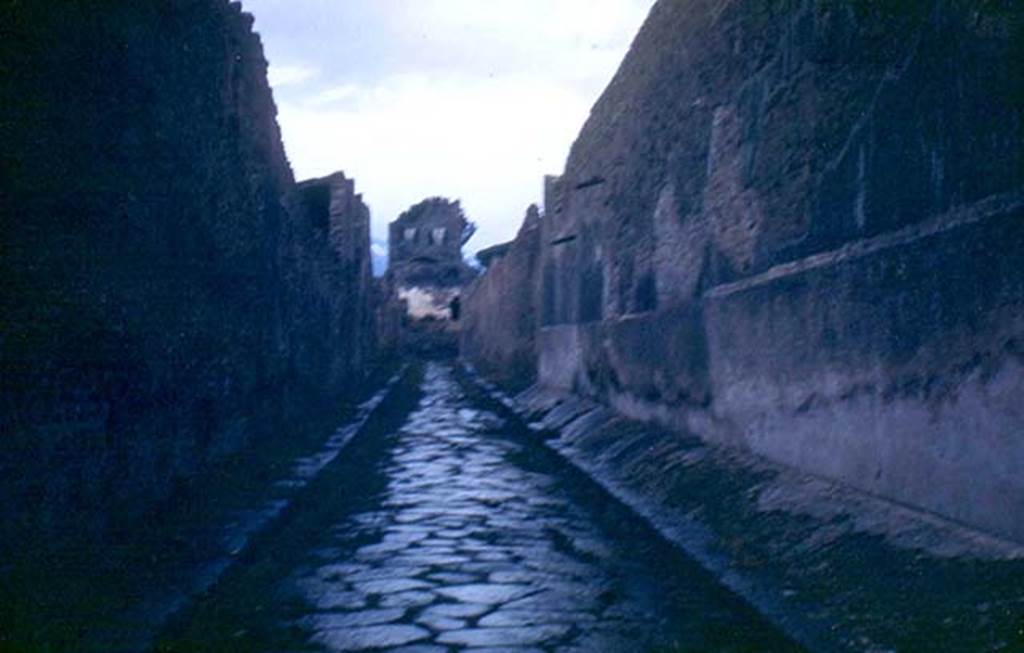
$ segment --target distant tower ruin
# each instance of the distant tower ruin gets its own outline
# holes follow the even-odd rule
[[[476,277],[477,272],[462,260],[462,246],[475,234],[476,226],[466,219],[459,202],[436,197],[418,203],[400,215],[389,227],[389,266],[384,280],[386,297],[381,316],[381,341],[394,348],[410,348],[418,350],[455,349],[460,298],[463,287]]]
[[[475,225],[467,221],[458,201],[451,201],[438,197],[422,201],[404,212],[389,227],[389,265],[395,268],[410,263],[450,264],[462,262],[462,247],[475,231]]]

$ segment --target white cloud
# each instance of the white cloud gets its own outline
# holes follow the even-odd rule
[[[461,199],[467,214],[481,227],[468,248],[474,250],[515,236],[527,204],[540,201],[543,175],[561,171],[570,146],[602,89],[608,82],[654,0],[290,0],[246,0],[246,9],[254,12],[270,61],[306,62],[305,66],[270,67],[285,145],[299,179],[341,170],[354,179],[373,212],[373,231],[378,238],[386,233],[386,223],[426,196],[442,195]]]
[[[357,98],[361,91],[360,87],[354,84],[345,84],[321,90],[310,97],[304,100],[304,104],[314,106],[321,106]]]
[[[268,71],[268,76],[271,86],[275,88],[279,88],[284,86],[298,84],[314,78],[318,75],[318,70],[314,68],[299,65],[289,66],[285,65],[283,66],[270,64]]]
[[[373,209],[375,233],[383,233],[385,225],[410,205],[428,196],[441,195],[461,198],[467,214],[481,226],[473,248],[513,237],[528,203],[539,200],[543,174],[561,169],[569,146],[590,107],[586,100],[562,88],[531,78],[507,78],[482,84],[404,76],[383,80],[379,86],[361,90],[345,107],[324,109],[316,105],[281,103],[279,118],[291,152],[303,152],[305,156],[293,161],[298,178],[324,175],[341,166],[354,179]]]

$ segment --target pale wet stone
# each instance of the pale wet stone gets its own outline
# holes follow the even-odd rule
[[[363,559],[377,557],[405,549],[410,545],[408,543],[399,541],[386,541],[375,544],[361,547],[356,553],[357,557]]]
[[[395,516],[395,521],[399,523],[416,523],[424,520],[431,516],[429,514],[409,512],[402,512]]]
[[[311,643],[327,650],[404,651],[408,653],[526,653],[563,651],[618,652],[625,646],[645,646],[664,630],[667,621],[658,607],[638,602],[634,594],[610,592],[623,570],[616,556],[630,559],[590,521],[589,513],[559,494],[565,491],[552,476],[519,468],[510,456],[518,447],[501,438],[471,431],[454,432],[450,416],[459,405],[448,374],[431,365],[424,391],[436,395],[413,420],[415,428],[404,428],[381,470],[388,475],[387,487],[375,501],[385,509],[345,516],[325,533],[344,542],[323,562],[308,557],[288,578],[311,607],[304,616],[292,605],[279,623],[299,626],[315,638]],[[324,615],[313,610],[345,610]]]
[[[415,607],[427,605],[435,601],[437,597],[434,593],[425,591],[413,590],[383,596],[379,601],[379,605],[383,607]]]
[[[488,581],[495,583],[530,583],[538,585],[540,587],[548,587],[552,583],[561,581],[563,577],[553,574],[547,574],[529,570],[520,569],[516,569],[500,570],[492,572],[488,575]]]
[[[536,626],[509,628],[478,628],[446,632],[439,635],[436,640],[441,643],[466,646],[489,647],[496,647],[530,645],[538,644],[565,636],[569,630],[569,626],[561,625],[544,625]]]
[[[392,528],[387,530],[384,537],[385,541],[403,542],[410,544],[424,540],[430,536],[430,530],[426,528],[414,527],[416,528]]]
[[[534,588],[524,585],[481,583],[438,588],[438,593],[461,602],[487,604],[499,604],[514,600],[536,591]]]
[[[332,651],[357,651],[372,648],[395,647],[428,639],[432,635],[429,631],[420,627],[408,625],[381,625],[344,629],[334,629],[318,632],[310,639],[311,643],[321,645]]]
[[[405,646],[397,648],[388,649],[388,653],[448,653],[449,649],[445,647],[429,645],[413,645],[411,646]]]
[[[350,574],[335,576],[335,578],[339,578],[351,583],[366,581],[387,580],[413,578],[426,572],[428,568],[422,567],[387,565],[383,565],[366,568]]]
[[[470,561],[469,557],[465,555],[453,554],[435,554],[425,550],[421,552],[408,551],[401,554],[395,560],[400,563],[407,563],[411,565],[421,565],[451,569],[464,564]]]
[[[465,508],[453,509],[445,516],[441,516],[431,521],[431,524],[439,529],[456,530],[471,527],[472,523],[483,522],[486,518],[486,511],[469,507],[463,507]],[[439,499],[443,504],[443,499]]]
[[[409,549],[410,552],[415,553],[426,551],[432,554],[437,554],[450,555],[456,553],[455,543],[450,540],[436,539],[431,538],[417,543]]]
[[[413,578],[386,578],[384,579],[363,581],[355,583],[354,586],[357,590],[366,594],[385,594],[403,592],[408,590],[427,589],[431,587],[429,583]]]
[[[526,497],[525,499],[529,506],[536,508],[547,509],[566,509],[570,504],[565,498],[542,495]],[[554,479],[546,479],[552,483]]]
[[[420,543],[402,555],[419,556],[423,555],[436,556],[459,556],[464,555],[459,553],[449,540],[441,545],[436,542],[428,543],[424,541]]]
[[[461,585],[473,583],[481,580],[481,576],[477,574],[454,572],[438,572],[427,575],[428,579],[437,582],[452,585]]]
[[[366,526],[377,526],[387,524],[390,518],[388,513],[381,511],[363,513],[353,516],[352,520],[359,524]]]
[[[417,619],[417,623],[425,626],[436,632],[464,629],[468,625],[466,621],[449,617],[425,615]]]
[[[579,551],[599,559],[605,559],[611,557],[613,553],[612,549],[604,542],[594,537],[587,535],[577,535],[572,536],[572,546]]]
[[[485,551],[478,553],[474,556],[475,560],[485,562],[508,562],[512,560],[513,556],[503,552],[493,551]]]
[[[429,607],[421,613],[421,616],[441,616],[457,618],[472,618],[484,614],[493,608],[489,605],[466,603],[443,603]]]

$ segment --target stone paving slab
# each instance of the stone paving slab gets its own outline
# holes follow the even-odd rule
[[[671,562],[661,556],[656,535],[595,485],[576,487],[583,477],[562,477],[553,455],[543,448],[516,438],[506,419],[476,403],[457,382],[449,365],[431,362],[425,369],[417,405],[393,433],[380,435],[380,458],[350,463],[374,469],[381,479],[378,494],[363,498],[358,511],[325,511],[334,521],[314,530],[308,549],[254,587],[244,577],[220,587],[201,605],[193,619],[207,623],[205,633],[239,632],[254,650],[367,651],[517,652],[587,650],[593,653],[645,653],[651,650],[752,650],[786,653],[802,650],[768,625],[747,605],[705,576],[696,564],[672,552]],[[247,593],[270,597],[259,604],[260,610],[224,624],[221,606]],[[277,547],[269,540],[258,563],[273,566]],[[215,642],[190,640],[191,651],[215,650]]]

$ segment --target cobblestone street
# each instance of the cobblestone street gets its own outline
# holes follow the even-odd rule
[[[278,560],[274,550],[288,548],[289,530],[283,529],[259,547],[265,558],[249,564],[268,569],[264,574],[235,573],[208,596],[162,645],[168,651],[207,646],[216,651],[236,640],[240,649],[341,651],[386,650],[407,653],[442,653],[448,651],[780,651],[797,650],[746,606],[711,580],[694,563],[670,550],[613,500],[564,470],[556,472],[539,445],[509,435],[504,419],[471,401],[446,365],[431,362],[424,371],[420,399],[397,432],[386,434],[380,460],[360,460],[352,463],[381,472],[380,491],[353,510],[318,528],[299,553]],[[225,606],[240,596],[265,596],[250,612]],[[229,641],[209,641],[210,632]]]

